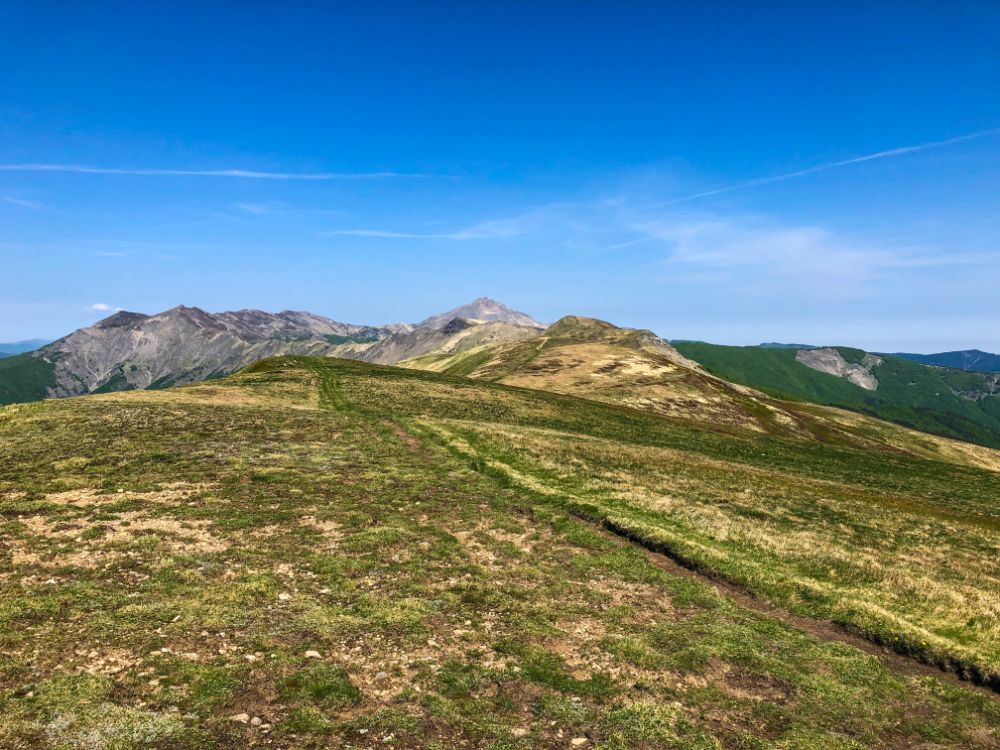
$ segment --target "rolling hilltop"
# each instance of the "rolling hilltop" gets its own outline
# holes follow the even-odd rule
[[[0,746],[13,748],[398,747],[802,748],[995,747],[1000,701],[919,662],[938,664],[983,684],[999,681],[996,471],[1000,454],[827,408],[803,406],[800,429],[764,415],[771,402],[710,376],[699,386],[683,358],[651,335],[578,319],[558,322],[539,341],[498,343],[466,377],[324,357],[277,357],[220,380],[166,389],[94,395],[0,408],[0,518],[4,532],[0,595]],[[718,394],[719,401],[699,413],[628,402],[647,376],[658,386]],[[583,388],[575,373],[560,381],[560,368],[623,377],[623,400],[608,385],[588,399],[553,391]],[[732,403],[757,418],[716,419]],[[534,389],[498,381],[530,379]],[[887,654],[876,641],[915,659]]]

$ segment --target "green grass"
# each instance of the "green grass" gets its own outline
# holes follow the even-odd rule
[[[133,389],[136,387],[129,383],[122,367],[118,367],[107,379],[91,392],[98,394]]]
[[[675,346],[679,352],[723,378],[759,389],[772,395],[847,408],[919,430],[993,447],[1000,447],[1000,392],[995,375],[931,367],[899,357],[884,354],[882,363],[874,368],[873,373],[880,383],[876,391],[868,391],[836,376],[814,370],[796,361],[796,350],[753,347],[735,347],[693,342],[678,342]],[[841,347],[840,353],[850,362],[858,362],[865,352]]]
[[[798,478],[832,488],[853,477],[889,497],[900,482],[919,485],[920,499],[958,528],[994,517],[982,498],[989,474],[891,453],[879,455],[767,438],[752,440],[579,399],[354,362],[282,357],[224,380],[161,391],[141,391],[10,406],[0,412],[0,522],[4,543],[0,571],[0,748],[469,747],[496,748],[567,747],[574,737],[595,748],[749,748],[980,747],[996,745],[1000,704],[984,694],[928,676],[895,673],[861,650],[824,640],[728,600],[706,584],[670,573],[569,506],[574,492],[593,505],[614,500],[621,512],[653,512],[605,486],[620,472],[642,472],[673,456],[648,487],[679,471],[671,492],[695,501],[755,466],[793,488]],[[246,713],[257,725],[229,719]],[[625,452],[602,455],[612,443]]]
[[[47,397],[48,389],[55,385],[54,364],[27,353],[6,357],[0,359],[0,404],[7,404],[39,400]]]

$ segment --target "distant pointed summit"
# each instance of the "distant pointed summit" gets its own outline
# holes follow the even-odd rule
[[[460,318],[468,320],[492,322],[503,322],[521,326],[533,327],[541,329],[543,325],[525,313],[513,309],[499,302],[488,297],[481,297],[471,302],[427,318],[419,323],[417,327],[435,329],[442,328],[455,318]]]

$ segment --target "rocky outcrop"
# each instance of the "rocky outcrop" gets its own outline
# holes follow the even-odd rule
[[[860,363],[851,363],[846,360],[841,352],[834,348],[820,348],[797,350],[796,357],[797,361],[815,370],[843,378],[860,387],[870,391],[876,391],[880,383],[872,371],[876,366],[882,363],[882,359],[875,355],[865,353]]]

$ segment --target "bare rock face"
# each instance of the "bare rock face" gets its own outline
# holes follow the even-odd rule
[[[403,323],[377,327],[342,323],[307,312],[291,311],[272,313],[250,309],[212,314],[195,307],[179,306],[155,315],[122,311],[33,352],[29,357],[43,360],[52,372],[42,386],[48,397],[73,396],[96,392],[168,387],[227,375],[264,358],[282,355],[335,356],[391,364],[444,345],[459,349],[490,342],[517,340],[539,335],[543,327],[531,318],[485,297],[446,313],[434,316],[418,324]]]
[[[197,308],[180,306],[156,315],[119,312],[88,328],[81,329],[38,351],[37,355],[53,365],[55,382],[49,389],[49,397],[68,396],[103,390],[140,389],[192,382],[230,373],[262,358],[284,354],[328,354],[350,339],[374,339],[386,334],[382,329],[341,323],[308,313],[286,312],[275,314],[252,310],[211,314]]]
[[[810,368],[846,379],[853,384],[870,391],[876,391],[880,383],[871,370],[883,361],[880,357],[866,353],[860,363],[849,363],[837,349],[831,348],[803,349],[796,352],[796,360]]]

